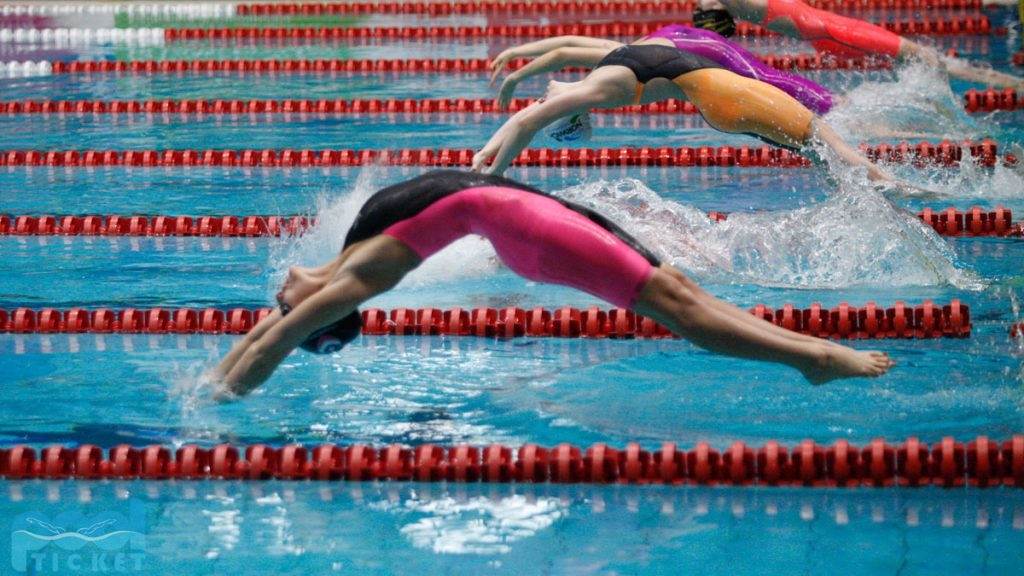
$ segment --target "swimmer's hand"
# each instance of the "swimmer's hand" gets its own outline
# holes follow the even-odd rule
[[[209,397],[215,402],[222,403],[234,401],[240,398],[240,394],[224,383],[223,375],[214,370],[201,374],[199,381],[199,387],[208,391]]]
[[[503,71],[513,59],[519,56],[516,46],[503,51],[491,61],[490,68],[491,66],[492,72],[489,81],[489,85],[493,86],[497,79]]]
[[[506,110],[508,107],[511,101],[516,88],[519,82],[518,76],[515,73],[511,74],[502,82],[497,99],[499,110]]]
[[[489,163],[493,156],[493,154],[489,153],[485,149],[476,153],[472,159],[471,168],[471,172],[484,173],[488,173]]]
[[[233,402],[240,399],[241,396],[222,384],[219,384],[213,393],[212,398],[215,402],[224,403]]]

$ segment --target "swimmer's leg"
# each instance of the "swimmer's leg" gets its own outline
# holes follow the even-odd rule
[[[813,113],[795,99],[778,88],[763,82],[743,77],[726,70],[715,68],[707,68],[686,73],[673,80],[691,103],[695,106],[710,125],[723,132],[753,134],[772,142],[795,149],[802,147],[810,136]]]
[[[763,320],[709,295],[681,273],[667,266],[662,266],[655,273],[641,294],[636,307],[637,312],[654,319],[676,333],[711,351],[731,356],[786,364],[799,370],[810,383],[820,384],[839,378],[864,376],[873,377],[886,373],[894,364],[885,353],[873,351],[859,351],[839,344],[790,331]]]
[[[895,179],[869,160],[856,149],[842,139],[829,124],[820,118],[813,118],[812,123],[814,137],[834,151],[842,161],[852,166],[860,166],[866,170],[869,179],[877,181],[895,181]]]

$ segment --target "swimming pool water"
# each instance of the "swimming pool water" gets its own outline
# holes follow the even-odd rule
[[[900,175],[937,191],[927,198],[880,193],[841,171],[829,179],[822,170],[753,168],[512,168],[509,175],[600,207],[719,297],[742,306],[944,302],[957,298],[970,305],[973,331],[969,339],[854,341],[888,351],[900,364],[889,377],[810,387],[788,369],[717,357],[678,340],[582,340],[363,336],[339,357],[291,356],[269,383],[243,402],[213,405],[197,383],[201,371],[226,352],[235,337],[202,335],[0,334],[0,371],[5,381],[0,416],[0,447],[64,445],[302,444],[577,445],[638,443],[651,450],[670,440],[685,449],[702,440],[721,450],[737,439],[748,444],[885,440],[1006,439],[1022,430],[1023,345],[1008,336],[1009,325],[1022,320],[1024,243],[1017,239],[941,239],[917,223],[913,214],[925,207],[1005,206],[1024,216],[1024,177],[1019,166],[978,167],[965,162],[959,169],[892,167]],[[144,505],[146,546],[141,573],[549,574],[832,573],[838,565],[855,574],[1014,574],[1024,560],[1024,499],[1016,489],[805,489],[744,487],[265,482],[1,481],[0,510],[5,523],[30,512],[53,519],[63,512],[128,514],[133,499]],[[302,214],[319,216],[321,225],[301,238],[0,237],[0,308],[254,308],[268,305],[288,263],[314,263],[333,253],[361,200],[375,189],[422,172],[420,167],[298,168],[0,167],[0,214]],[[501,115],[0,115],[0,149],[314,149],[477,148],[502,121]],[[95,75],[3,78],[4,99],[488,98],[494,94],[484,74],[426,75],[207,74]],[[814,72],[812,77],[849,95],[829,119],[853,142],[992,138],[1002,153],[1018,151],[1024,139],[1020,111],[973,115],[962,110],[963,83],[947,88],[936,72],[915,67],[894,72]],[[500,267],[484,242],[466,240],[366,307],[534,307],[607,305],[571,290],[525,282]],[[426,42],[295,43],[232,45],[196,42],[152,49],[96,45],[67,51],[68,58],[480,58],[495,54],[511,40]],[[749,138],[711,132],[695,117],[598,116],[593,146],[759,145]],[[938,38],[936,42],[1007,71],[1016,36]],[[757,51],[802,51],[790,42],[745,41]],[[70,572],[65,556],[31,568],[38,573]],[[540,95],[544,82],[521,84],[518,95]],[[717,225],[702,216],[712,209],[731,214]],[[1009,10],[988,10],[997,25],[1013,18]],[[32,47],[7,45],[5,54],[37,54]],[[8,531],[0,526],[0,549],[7,551]]]

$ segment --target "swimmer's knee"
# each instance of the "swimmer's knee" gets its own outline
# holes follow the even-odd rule
[[[664,266],[656,269],[650,280],[642,291],[638,303],[648,303],[657,309],[663,310],[668,309],[681,310],[698,303],[702,289],[684,274],[670,267]]]

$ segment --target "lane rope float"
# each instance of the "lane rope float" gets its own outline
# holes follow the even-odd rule
[[[363,113],[396,114],[470,113],[481,114],[504,114],[513,113],[536,102],[537,98],[512,98],[506,109],[501,109],[494,98],[358,99],[317,99],[288,98],[284,99],[212,99],[108,100],[36,100],[32,99],[0,101],[0,114],[16,115],[91,114],[123,115],[140,114],[192,114],[201,115],[264,114]],[[978,90],[971,88],[963,95],[964,109],[969,112],[1013,111],[1024,108],[1024,95],[1011,88]],[[664,101],[615,109],[594,109],[592,114],[679,114],[696,115],[700,112],[693,104],[684,100],[670,99]]]
[[[0,214],[0,236],[81,236],[228,237],[299,236],[318,224],[318,218],[298,215],[284,216],[274,215],[226,216],[148,215],[16,215]],[[1024,223],[1014,222],[1011,210],[1001,206],[988,210],[975,206],[963,211],[951,206],[940,210],[925,208],[918,212],[918,217],[944,237],[1024,237]],[[713,211],[707,216],[714,221],[726,221],[729,213]]]
[[[1014,435],[1001,443],[982,435],[965,443],[948,436],[930,445],[913,436],[896,445],[879,438],[859,447],[842,438],[824,446],[807,439],[791,448],[771,439],[758,448],[737,440],[721,451],[702,441],[689,450],[680,449],[674,442],[664,442],[657,450],[647,450],[635,441],[620,449],[598,442],[585,449],[565,442],[551,448],[529,443],[516,448],[495,444],[489,446],[424,444],[413,447],[397,444],[384,446],[323,444],[309,447],[295,443],[273,448],[265,444],[242,446],[222,444],[207,448],[192,444],[175,448],[158,445],[139,447],[123,444],[104,449],[91,444],[73,446],[53,445],[38,450],[22,444],[0,450],[0,476],[9,480],[42,479],[200,480],[367,481],[478,483],[629,484],[698,485],[843,488],[869,487],[1024,488],[1024,435]]]
[[[182,40],[298,39],[319,40],[364,38],[385,39],[419,39],[494,38],[526,39],[570,35],[580,35],[593,37],[638,38],[670,24],[692,25],[691,21],[675,18],[670,20],[634,22],[580,22],[545,24],[491,24],[479,26],[421,26],[337,27],[323,26],[205,28],[165,28],[165,41],[170,42]],[[878,26],[898,34],[937,36],[1007,34],[1005,29],[993,28],[987,16],[975,14],[962,17],[940,18],[915,18],[877,22]],[[766,37],[780,35],[761,26],[743,22],[737,22],[735,37]]]
[[[431,335],[513,338],[528,337],[642,339],[675,338],[672,333],[651,319],[622,308],[605,309],[595,306],[583,309],[565,306],[552,310],[541,307],[528,309],[512,306],[501,308],[425,308],[367,309],[362,312],[362,334],[386,336]],[[814,302],[807,309],[785,304],[775,309],[759,303],[748,311],[755,316],[789,330],[821,338],[848,339],[910,339],[969,338],[972,330],[969,307],[956,298],[943,306],[927,300],[915,306],[899,301],[887,308],[870,302],[859,308],[844,302],[830,308]],[[190,308],[61,309],[20,307],[9,310],[0,308],[0,333],[25,334],[85,333],[156,334],[244,334],[272,312],[271,308],[194,309]]]
[[[570,1],[548,0],[440,0],[403,2],[393,1],[373,2],[314,2],[276,3],[270,2],[233,4],[229,2],[205,2],[87,3],[11,3],[0,6],[0,16],[50,16],[96,14],[121,14],[129,16],[187,19],[198,18],[219,18],[246,19],[274,17],[353,15],[413,15],[438,16],[482,14],[511,16],[518,15],[551,15],[594,16],[647,14],[692,11],[696,3],[690,0],[580,0]],[[857,11],[982,9],[982,0],[811,0],[809,4],[825,10]]]
[[[119,166],[187,168],[197,166],[288,167],[388,165],[442,167],[471,165],[475,149],[439,149],[357,150],[353,149],[299,150],[292,149],[116,150],[0,150],[0,166]],[[809,159],[787,149],[765,145],[752,147],[744,146],[577,148],[526,148],[511,163],[516,166],[565,166],[756,167],[803,168],[812,165]],[[983,167],[1015,165],[1020,161],[1014,153],[999,154],[997,143],[987,139],[979,142],[955,143],[951,141],[868,145],[863,143],[859,148],[871,161],[895,164],[908,163],[914,167],[937,166],[956,166],[966,158]]]

